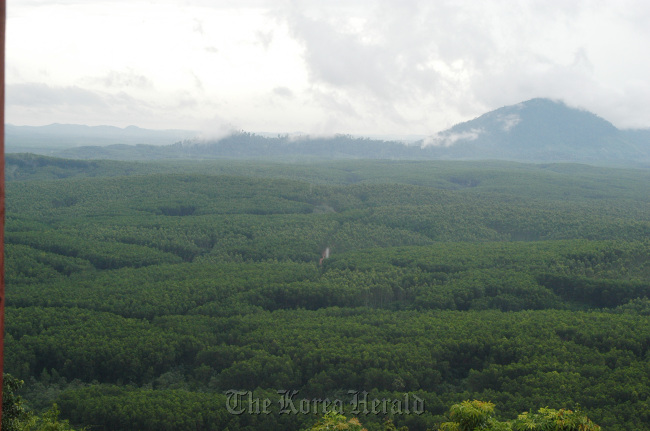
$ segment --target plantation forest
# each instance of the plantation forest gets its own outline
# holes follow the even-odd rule
[[[272,431],[326,429],[324,412],[281,412],[279,391],[297,391],[294,400],[344,399],[344,416],[355,417],[370,431],[407,427],[411,431],[453,429],[454,407],[485,409],[494,403],[493,420],[504,421],[547,409],[577,409],[605,430],[650,430],[650,171],[565,164],[529,164],[498,162],[327,160],[293,162],[236,160],[135,162],[69,160],[22,154],[8,154],[6,209],[6,316],[5,371],[24,383],[19,393],[31,410],[40,414],[56,404],[62,419],[89,430],[185,430]],[[349,401],[352,393],[367,393],[368,399],[422,399],[424,412],[353,413]],[[256,399],[271,398],[270,413],[228,412],[228,390],[248,392]]]

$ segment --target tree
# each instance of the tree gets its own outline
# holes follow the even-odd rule
[[[338,430],[361,431],[367,431],[360,423],[357,418],[347,419],[344,415],[336,413],[335,411],[331,411],[324,416],[314,425],[310,429],[309,431],[321,431]]]
[[[473,400],[454,405],[450,408],[449,417],[452,421],[441,424],[440,431],[472,431],[476,430],[489,431],[544,431],[548,430],[561,431],[600,431],[600,426],[596,425],[581,412],[564,409],[557,410],[546,408],[540,408],[537,414],[525,412],[519,415],[517,419],[512,421],[500,422],[493,418],[494,403]]]
[[[546,408],[542,408],[535,414],[526,412],[520,415],[517,420],[512,421],[512,429],[517,431],[532,430],[545,430],[550,429],[564,431],[598,431],[602,428],[595,424],[579,411],[574,411],[566,409],[557,410]]]
[[[23,399],[14,393],[22,386],[24,382],[8,374],[4,374],[3,381],[3,389],[2,408],[3,412],[2,419],[2,430],[7,431],[16,431],[24,429],[22,425],[30,420],[31,414],[25,409],[25,405]]]
[[[55,404],[40,416],[26,410],[26,406],[22,398],[14,393],[22,386],[24,382],[8,374],[4,374],[2,408],[3,408],[2,425],[1,429],[4,431],[74,431],[67,420],[58,420],[59,411],[58,406]]]
[[[488,431],[507,430],[511,429],[507,423],[500,422],[493,418],[494,404],[477,400],[471,401],[463,401],[462,403],[453,405],[450,409],[449,416],[452,422],[443,423],[440,428],[443,431],[463,431],[484,430]]]

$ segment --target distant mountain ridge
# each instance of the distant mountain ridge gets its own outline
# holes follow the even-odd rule
[[[177,139],[174,144],[158,146],[146,145],[143,137],[160,140],[182,135],[185,131],[159,131],[161,135],[143,129],[91,128],[97,136],[94,145],[63,149],[45,154],[75,159],[108,159],[125,160],[227,158],[238,159],[276,159],[281,160],[319,158],[340,159],[457,160],[482,160],[487,159],[523,162],[565,162],[650,168],[650,129],[632,130],[620,130],[606,120],[590,112],[570,107],[562,102],[538,98],[491,111],[472,120],[458,124],[432,137],[409,144],[341,135],[314,138],[283,135],[272,137],[240,132],[218,140],[201,140],[187,136]],[[98,146],[99,142],[120,138],[120,133],[125,138],[116,145]],[[46,130],[41,128],[42,135],[64,126],[52,125]],[[11,153],[12,131],[10,126],[7,136]],[[134,138],[140,145],[132,145]]]
[[[27,149],[40,149],[42,153],[54,150],[60,150],[80,146],[100,146],[117,144],[136,145],[140,144],[151,145],[170,145],[180,140],[193,138],[199,134],[195,131],[185,130],[159,130],[145,129],[134,126],[123,128],[111,126],[93,126],[55,123],[44,126],[18,126],[9,124],[5,124],[5,134],[6,144],[9,152],[23,151]]]

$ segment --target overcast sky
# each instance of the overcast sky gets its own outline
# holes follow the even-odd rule
[[[432,134],[496,108],[537,97],[560,99],[570,105],[585,108],[623,128],[650,128],[650,2],[646,0],[525,1],[351,0],[284,1],[280,0],[109,0],[8,0],[6,122],[18,125],[42,125],[56,123],[196,129],[212,135],[232,128],[255,132],[284,132],[419,135]]]

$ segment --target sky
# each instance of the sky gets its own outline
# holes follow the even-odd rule
[[[646,0],[541,0],[442,1],[438,0],[156,0],[7,0],[6,123],[18,125],[43,125],[58,123],[200,130],[204,136],[216,136],[232,130],[273,133],[346,134],[373,136],[431,135],[496,108],[544,96],[596,113],[620,128],[650,128],[650,3]]]

